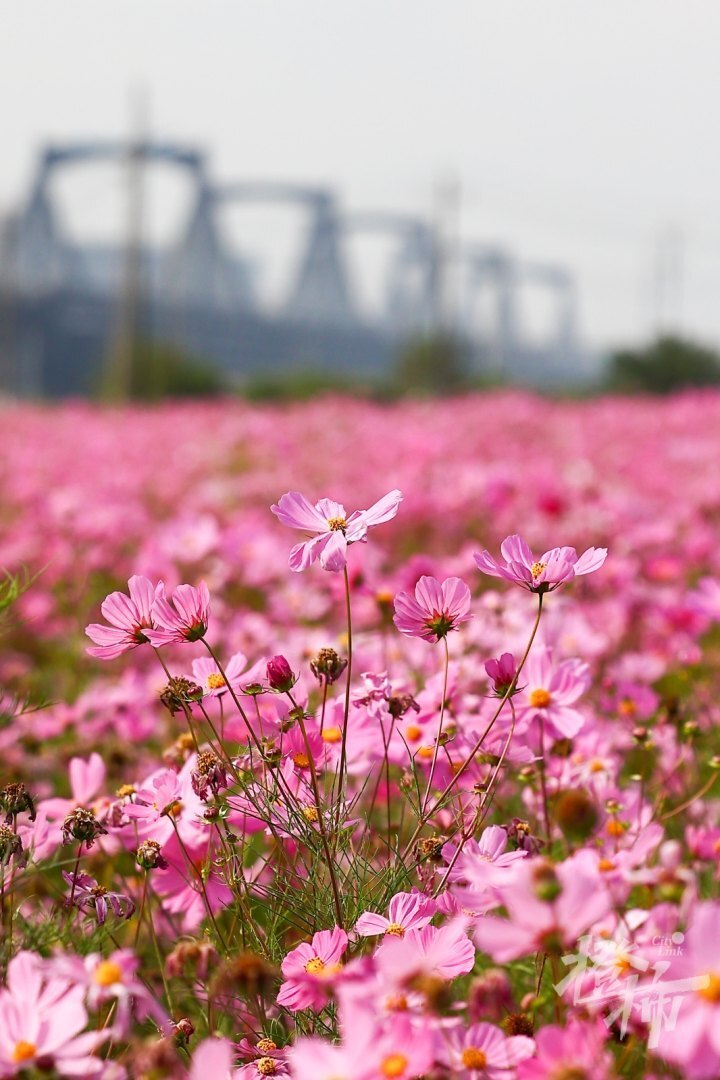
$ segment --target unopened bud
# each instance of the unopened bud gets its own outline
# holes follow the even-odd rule
[[[267,663],[267,677],[269,685],[273,690],[279,693],[288,693],[293,687],[297,681],[297,676],[292,670],[289,663],[285,657],[281,655],[274,655]]]
[[[559,880],[552,864],[548,862],[542,861],[533,871],[534,892],[538,899],[547,902],[552,902],[562,893],[562,886]]]

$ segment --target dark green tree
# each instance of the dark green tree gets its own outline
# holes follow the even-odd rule
[[[665,394],[684,387],[716,385],[720,383],[720,355],[714,350],[689,340],[670,335],[661,337],[642,350],[624,350],[616,352],[611,358],[609,376],[609,388],[622,392],[644,392]]]

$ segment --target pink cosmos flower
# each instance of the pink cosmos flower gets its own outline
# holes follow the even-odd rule
[[[50,968],[34,953],[22,951],[8,964],[7,989],[0,990],[0,1076],[15,1076],[42,1062],[44,1069],[53,1069],[61,1076],[93,1076],[99,1074],[102,1063],[92,1056],[93,1050],[108,1037],[108,1031],[81,1033],[87,1024],[88,1016],[83,1002],[84,987],[53,976]]]
[[[140,1020],[150,1017],[160,1031],[167,1031],[170,1021],[167,1013],[153,996],[146,985],[138,975],[140,960],[128,949],[114,950],[107,958],[96,952],[84,957],[73,955],[63,955],[53,959],[49,962],[60,977],[65,978],[73,984],[85,986],[87,1006],[95,1013],[107,1003],[114,1002],[115,1008],[111,1030],[115,1037],[125,1038],[129,1033],[133,1016]]]
[[[238,694],[243,693],[244,688],[253,684],[261,684],[266,672],[266,662],[263,658],[248,668],[246,657],[241,651],[232,655],[223,667],[227,682],[221,673],[217,664],[210,656],[203,656],[192,660],[193,679],[202,687],[204,697],[218,697],[226,693],[229,685]]]
[[[130,918],[135,910],[135,902],[127,895],[111,891],[104,887],[99,885],[97,881],[86,873],[78,871],[75,875],[62,871],[63,877],[70,888],[73,899],[72,906],[87,913],[94,913],[100,926],[107,920],[108,906],[118,918]],[[68,897],[66,904],[70,906]]]
[[[292,1010],[311,1008],[320,1011],[327,1004],[328,990],[341,970],[340,960],[348,945],[348,935],[336,925],[334,929],[313,934],[312,943],[303,943],[289,952],[282,962],[281,970],[285,978],[277,997],[277,1004]]]
[[[670,969],[661,976],[666,981],[687,980],[688,989],[681,996],[681,1003],[677,1021],[673,1028],[661,1031],[657,1053],[680,1067],[683,1075],[692,1080],[714,1080],[720,1073],[720,901],[708,901],[695,905],[679,955],[671,957]]]
[[[414,596],[407,592],[398,593],[394,603],[395,609],[394,622],[399,631],[409,636],[417,636],[429,642],[437,642],[451,631],[459,629],[459,625],[472,617],[469,612],[471,597],[469,587],[460,578],[450,577],[441,583],[433,577],[421,576],[416,585]]]
[[[284,525],[313,534],[312,538],[295,546],[290,553],[289,562],[291,569],[297,572],[304,570],[319,558],[322,569],[337,572],[345,568],[347,546],[358,541],[365,542],[368,529],[395,518],[403,494],[398,490],[392,490],[367,510],[357,511],[348,516],[343,505],[331,499],[324,498],[313,506],[300,492],[285,493],[271,510]]]
[[[152,611],[153,603],[164,596],[164,582],[153,585],[147,578],[135,575],[128,580],[129,597],[118,590],[108,595],[101,605],[101,612],[111,625],[91,624],[86,627],[85,633],[98,647],[88,647],[87,654],[102,659],[113,659],[150,640],[146,632],[156,626]]]
[[[403,938],[386,936],[376,953],[376,959],[381,972],[400,986],[419,975],[435,976],[445,980],[451,980],[472,970],[475,962],[475,948],[466,933],[467,919],[457,918],[440,927],[429,925],[413,930],[408,930]]]
[[[482,573],[517,583],[535,593],[544,593],[553,591],[563,583],[575,577],[593,572],[603,565],[607,556],[607,549],[590,547],[580,557],[573,547],[559,547],[548,550],[542,556],[536,557],[527,544],[518,534],[505,539],[501,545],[501,552],[504,562],[497,562],[486,549],[474,555],[476,564]]]
[[[193,1054],[189,1076],[189,1080],[230,1080],[238,1075],[237,1071],[233,1069],[234,1059],[234,1051],[232,1043],[226,1039],[212,1036],[206,1039],[197,1046]]]
[[[446,1032],[441,1043],[441,1056],[452,1071],[452,1076],[461,1080],[511,1080],[516,1066],[533,1055],[535,1048],[534,1039],[521,1035],[507,1037],[500,1028],[490,1023],[480,1022],[465,1030],[459,1025]]]
[[[397,1080],[412,1080],[429,1072],[433,1063],[432,1032],[428,1025],[413,1027],[406,1015],[393,1016],[384,1026],[369,1010],[356,1007],[344,1010],[342,1027],[343,1041],[338,1045],[316,1038],[300,1038],[289,1052],[294,1080]]]
[[[555,1025],[542,1028],[536,1035],[536,1056],[530,1061],[524,1061],[518,1069],[518,1080],[550,1080],[555,1077],[587,1077],[591,1075],[588,1069],[591,1062],[593,1080],[609,1080],[614,1075],[612,1054],[606,1049],[609,1037],[608,1027],[600,1021],[586,1022],[571,1018],[566,1029]]]
[[[485,828],[479,841],[470,840],[465,843],[449,874],[449,880],[453,882],[464,882],[471,892],[483,892],[494,885],[508,881],[508,872],[520,861],[526,857],[528,853],[522,850],[506,852],[508,834],[502,827],[493,825]],[[446,862],[451,863],[457,851],[457,845],[447,842],[442,849],[442,855]]]
[[[591,680],[588,664],[578,659],[568,659],[558,664],[554,663],[552,650],[546,646],[537,649],[530,654],[523,672],[523,680],[527,683],[515,701],[518,718],[529,720],[543,720],[546,732],[553,738],[574,738],[585,724],[585,717],[574,706],[590,686]]]
[[[157,629],[148,630],[147,636],[153,646],[158,647],[171,642],[191,642],[204,638],[209,622],[209,591],[205,582],[201,581],[197,588],[188,584],[181,584],[176,588],[170,602],[163,596],[157,597],[152,606],[152,615]]]
[[[577,938],[612,908],[612,898],[603,885],[594,855],[588,851],[583,851],[562,863],[552,865],[543,859],[528,859],[519,863],[507,885],[496,885],[510,918],[506,919],[487,915],[478,920],[474,933],[475,944],[500,964],[540,950],[548,951],[566,948],[574,944]]]
[[[355,929],[361,936],[373,936],[381,934],[404,938],[406,931],[421,928],[429,923],[437,909],[436,902],[418,891],[407,893],[398,893],[390,901],[387,911],[387,917],[370,912],[363,913],[357,921]]]

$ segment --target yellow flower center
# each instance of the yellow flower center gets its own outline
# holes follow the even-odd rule
[[[551,695],[547,689],[539,688],[532,691],[529,696],[529,701],[532,708],[547,708],[551,703]]]
[[[257,1070],[261,1076],[270,1076],[276,1074],[276,1062],[270,1057],[261,1057],[256,1063]]]
[[[531,570],[532,577],[535,579],[540,576],[546,567],[545,563],[537,561],[532,565]]]
[[[405,931],[403,927],[398,923],[392,923],[385,929],[385,934],[391,936],[404,937]]]
[[[37,1050],[36,1045],[25,1041],[19,1041],[15,1046],[12,1056],[12,1062],[17,1063],[27,1061],[35,1057]]]
[[[342,737],[342,732],[340,728],[332,725],[331,727],[325,728],[322,733],[322,737],[325,742],[334,743],[341,741]]]
[[[431,746],[421,746],[417,752],[417,757],[427,760],[431,760],[434,754],[434,748]]]
[[[615,863],[610,859],[604,858],[599,860],[598,867],[600,871],[605,872],[609,872],[615,869]]]
[[[316,823],[318,820],[318,812],[315,806],[308,806],[303,808],[303,815],[308,822],[312,823]]]
[[[627,825],[623,822],[616,818],[612,818],[607,822],[606,829],[607,833],[612,837],[617,838],[623,836],[627,829]]]
[[[98,965],[93,974],[93,981],[98,985],[102,987],[107,987],[122,981],[122,969],[117,963],[110,960],[103,960]]]
[[[255,1047],[262,1053],[268,1053],[277,1049],[277,1044],[271,1039],[260,1039]]]
[[[618,708],[621,715],[627,717],[634,716],[637,711],[637,705],[631,698],[624,698],[619,704]]]
[[[293,755],[292,759],[295,765],[299,768],[308,768],[310,765],[310,760],[306,753],[299,752]]]
[[[605,765],[600,759],[596,759],[591,762],[589,767],[591,773],[597,773],[605,771]]]
[[[461,1058],[462,1065],[466,1068],[471,1069],[481,1069],[485,1067],[487,1063],[487,1057],[484,1051],[476,1047],[471,1046],[463,1050]]]
[[[706,975],[709,981],[707,986],[698,990],[699,996],[705,1001],[714,1005],[720,1005],[720,973],[715,972],[711,972]]]
[[[399,1078],[403,1076],[409,1063],[409,1059],[400,1053],[390,1055],[384,1059],[380,1066],[380,1071],[383,1076],[389,1078]]]
[[[422,729],[417,725],[410,724],[406,729],[405,733],[407,740],[411,742],[416,742],[422,737]]]
[[[616,959],[614,965],[620,976],[625,975],[632,970],[632,964],[629,957],[624,954],[620,954]]]
[[[226,685],[226,680],[220,673],[210,673],[207,678],[207,687],[211,690],[218,689]]]
[[[325,963],[320,957],[313,957],[306,963],[305,968],[306,973],[313,975],[320,974],[325,970]]]
[[[336,517],[327,519],[329,528],[332,531],[342,531],[344,532],[347,526],[347,519],[343,517]]]

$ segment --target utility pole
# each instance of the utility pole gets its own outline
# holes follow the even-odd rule
[[[433,281],[433,320],[435,333],[454,334],[459,311],[457,282],[460,236],[460,183],[455,175],[444,179],[436,184],[434,195],[434,220],[435,250]]]
[[[143,188],[143,173],[147,135],[147,105],[145,92],[137,92],[133,95],[131,132],[123,165],[125,172],[125,228],[123,266],[117,312],[105,366],[104,396],[111,401],[127,401],[132,394],[138,359],[137,352],[143,286],[142,275],[144,193]]]

